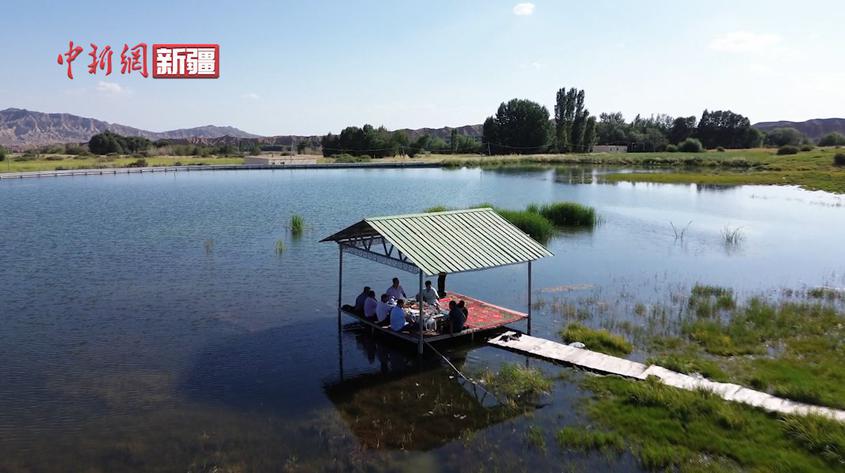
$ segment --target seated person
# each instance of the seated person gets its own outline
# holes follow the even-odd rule
[[[353,312],[359,315],[364,315],[364,304],[367,297],[370,291],[370,287],[364,287],[362,293],[357,296]]]
[[[437,291],[432,286],[431,281],[425,281],[425,287],[422,292],[422,297],[423,303],[427,304],[434,307],[439,307],[438,301],[440,297]],[[416,297],[419,298],[419,293]]]
[[[392,298],[398,301],[400,299],[405,299],[407,298],[406,294],[404,290],[400,284],[399,278],[394,277],[392,281],[392,285],[386,290],[387,295]]]
[[[389,316],[391,307],[388,303],[390,297],[386,294],[382,294],[381,299],[377,306],[376,311],[376,322],[378,325],[385,326],[389,325],[390,321]]]
[[[390,316],[390,326],[393,331],[398,332],[405,330],[411,330],[415,328],[416,324],[410,323],[404,309],[404,299],[399,299],[396,305],[391,309]]]
[[[463,311],[464,315],[464,320],[468,320],[468,310],[467,308],[464,300],[460,300],[458,303],[458,308],[459,308]]]
[[[466,314],[453,299],[449,303],[450,310],[448,316],[448,321],[450,325],[452,333],[456,333],[460,332],[464,329],[464,325],[466,321]]]
[[[375,298],[375,291],[370,290],[366,299],[364,303],[364,310],[363,315],[369,320],[375,322],[377,319],[376,311],[377,311],[378,302]]]

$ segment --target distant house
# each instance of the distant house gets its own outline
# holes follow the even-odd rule
[[[248,156],[244,158],[244,165],[280,166],[298,164],[317,164],[317,157],[311,155],[289,156],[262,155],[260,156]]]
[[[595,145],[591,148],[593,153],[627,153],[628,149],[627,145]]]

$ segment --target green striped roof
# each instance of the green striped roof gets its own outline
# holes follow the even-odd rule
[[[551,254],[546,248],[489,208],[367,218],[323,240],[341,243],[355,238],[380,236],[409,258],[412,263],[428,275],[435,275],[441,272],[452,273],[485,269],[533,261]]]

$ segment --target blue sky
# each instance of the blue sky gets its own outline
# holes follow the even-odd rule
[[[258,134],[320,134],[365,122],[390,128],[454,126],[482,122],[502,101],[516,97],[536,100],[552,109],[555,92],[560,86],[585,88],[588,108],[594,113],[620,111],[628,118],[641,114],[699,115],[703,109],[731,109],[758,121],[845,116],[844,2],[823,0],[790,1],[718,0],[703,2],[650,0],[532,1],[384,1],[214,2],[52,2],[32,1],[8,3],[2,7],[0,108],[16,107],[48,112],[68,112],[157,131],[208,124],[231,125]],[[149,43],[220,43],[221,53],[220,80],[161,80],[119,75],[119,58],[115,57],[115,71],[109,76],[87,74],[88,42],[119,49],[142,41]],[[87,47],[74,64],[75,79],[70,81],[55,60],[71,39]]]

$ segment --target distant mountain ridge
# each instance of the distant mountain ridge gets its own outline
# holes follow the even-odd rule
[[[817,140],[823,136],[832,132],[837,132],[845,134],[845,118],[827,118],[823,119],[813,119],[800,122],[786,121],[781,121],[763,122],[757,123],[751,126],[762,131],[767,132],[775,128],[788,127],[794,128],[813,140]]]
[[[115,123],[63,113],[45,113],[14,108],[0,110],[0,145],[16,148],[58,143],[86,142],[94,135],[108,130],[126,136],[141,136],[152,140],[165,139],[219,138],[226,136],[237,138],[259,138],[260,136],[245,132],[234,127],[209,125],[193,128],[154,132]]]
[[[211,125],[160,132],[155,132],[115,123],[64,113],[46,113],[16,108],[0,109],[0,145],[14,149],[20,149],[58,143],[80,143],[87,142],[91,136],[108,130],[124,136],[140,136],[153,140],[166,139],[208,144],[232,143],[242,139],[254,140],[262,144],[289,145],[295,141],[309,140],[318,142],[322,135],[286,135],[264,136],[252,134],[230,126],[217,126]],[[453,127],[402,129],[412,141],[426,134],[446,140],[450,138]],[[482,132],[482,124],[454,127],[461,134],[480,139]]]

